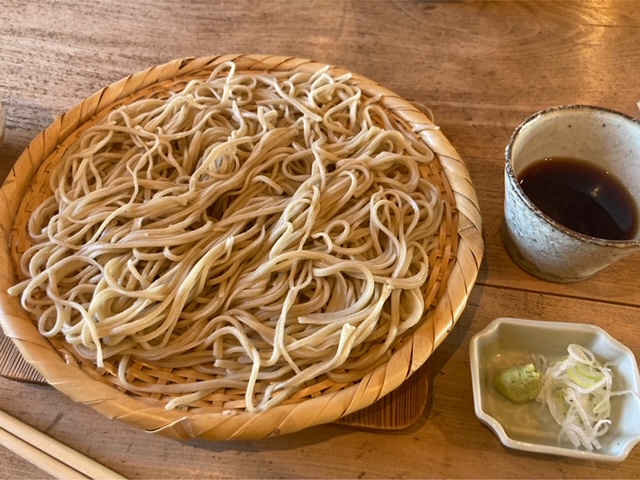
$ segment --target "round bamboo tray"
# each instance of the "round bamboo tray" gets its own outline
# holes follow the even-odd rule
[[[229,415],[244,392],[222,392],[203,399],[195,406],[185,410],[167,410],[164,405],[172,398],[156,394],[133,394],[120,387],[112,374],[113,368],[107,361],[103,370],[76,356],[60,338],[48,339],[40,335],[34,321],[6,291],[17,279],[16,263],[29,243],[26,225],[31,211],[49,192],[48,180],[51,169],[84,130],[98,122],[113,109],[141,98],[167,96],[168,92],[179,90],[191,79],[206,77],[221,62],[234,61],[238,72],[316,71],[326,65],[304,59],[258,55],[228,55],[202,58],[179,59],[129,76],[97,92],[63,115],[33,140],[17,161],[0,192],[0,255],[0,321],[6,335],[12,339],[25,359],[53,386],[76,401],[86,404],[108,417],[118,419],[142,429],[178,439],[198,438],[215,440],[256,439],[298,431],[311,426],[335,421],[371,405],[398,387],[421,366],[452,329],[463,309],[477,276],[483,253],[480,213],[476,196],[466,166],[446,138],[421,109],[369,79],[353,74],[352,80],[367,96],[382,95],[381,102],[393,120],[413,128],[436,155],[437,160],[423,169],[422,174],[438,187],[446,205],[445,216],[439,235],[439,247],[431,256],[430,278],[424,288],[426,314],[418,326],[402,339],[388,361],[354,384],[338,385],[324,379],[308,386],[289,402],[262,413],[248,413],[239,408]],[[128,371],[128,376],[152,379],[157,383],[194,381],[181,369],[160,369],[144,364],[133,363]],[[344,69],[331,68],[334,75],[349,73]]]

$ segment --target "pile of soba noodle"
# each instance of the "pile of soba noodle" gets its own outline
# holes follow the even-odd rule
[[[392,125],[378,98],[366,98],[347,75],[336,78],[326,69],[313,73],[240,74],[230,62],[217,68],[206,81],[192,81],[167,99],[144,99],[112,111],[104,121],[88,129],[66,154],[50,178],[53,194],[35,210],[28,225],[34,244],[23,256],[21,268],[27,279],[10,290],[37,319],[40,332],[47,337],[62,335],[78,354],[102,367],[107,359],[118,367],[118,382],[132,392],[168,394],[168,408],[187,406],[213,393],[230,389],[246,391],[244,409],[259,413],[281,403],[313,381],[353,382],[386,360],[402,334],[420,321],[425,310],[421,288],[429,275],[428,252],[435,247],[444,207],[437,191],[419,172],[419,166],[433,160],[433,153],[413,133]],[[162,385],[127,378],[127,366],[134,362],[196,371],[203,380]]]

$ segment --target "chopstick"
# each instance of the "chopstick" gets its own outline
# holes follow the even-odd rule
[[[52,438],[14,418],[0,410],[0,444],[13,451],[39,468],[58,479],[96,479],[105,480],[126,478]]]
[[[40,450],[25,442],[19,438],[0,428],[0,444],[18,454],[42,470],[59,479],[65,478],[72,479],[88,479],[88,477],[71,468]]]

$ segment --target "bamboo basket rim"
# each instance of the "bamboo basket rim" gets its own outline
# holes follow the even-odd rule
[[[360,75],[330,65],[330,71],[334,75],[352,74],[351,81],[368,94],[379,94],[384,107],[415,130],[437,156],[436,167],[444,182],[445,194],[450,203],[451,231],[440,233],[453,239],[443,245],[444,268],[425,294],[429,310],[419,327],[400,344],[387,363],[380,366],[353,385],[332,389],[297,403],[283,404],[261,413],[236,412],[232,414],[176,410],[166,410],[163,406],[129,394],[96,379],[94,373],[72,361],[40,333],[17,299],[6,293],[15,280],[12,232],[19,217],[21,205],[30,190],[33,178],[47,159],[58,151],[64,142],[73,142],[81,130],[120,104],[147,95],[155,88],[165,89],[174,82],[179,83],[212,70],[221,63],[233,60],[238,71],[264,72],[287,71],[314,72],[328,65],[310,60],[291,57],[248,54],[182,58],[150,68],[126,77],[98,91],[58,118],[33,140],[17,161],[0,191],[0,323],[6,335],[14,342],[21,354],[50,384],[76,401],[90,406],[109,418],[116,418],[142,429],[178,439],[200,438],[213,440],[256,439],[298,431],[319,424],[330,423],[369,406],[399,386],[423,364],[454,326],[462,312],[477,277],[484,250],[481,216],[476,195],[466,166],[452,145],[421,109],[391,91]]]

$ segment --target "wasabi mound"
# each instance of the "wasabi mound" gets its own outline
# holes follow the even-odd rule
[[[527,365],[511,367],[501,371],[496,377],[494,381],[494,386],[502,396],[515,403],[526,403],[535,400],[542,388],[542,375],[532,363]]]

